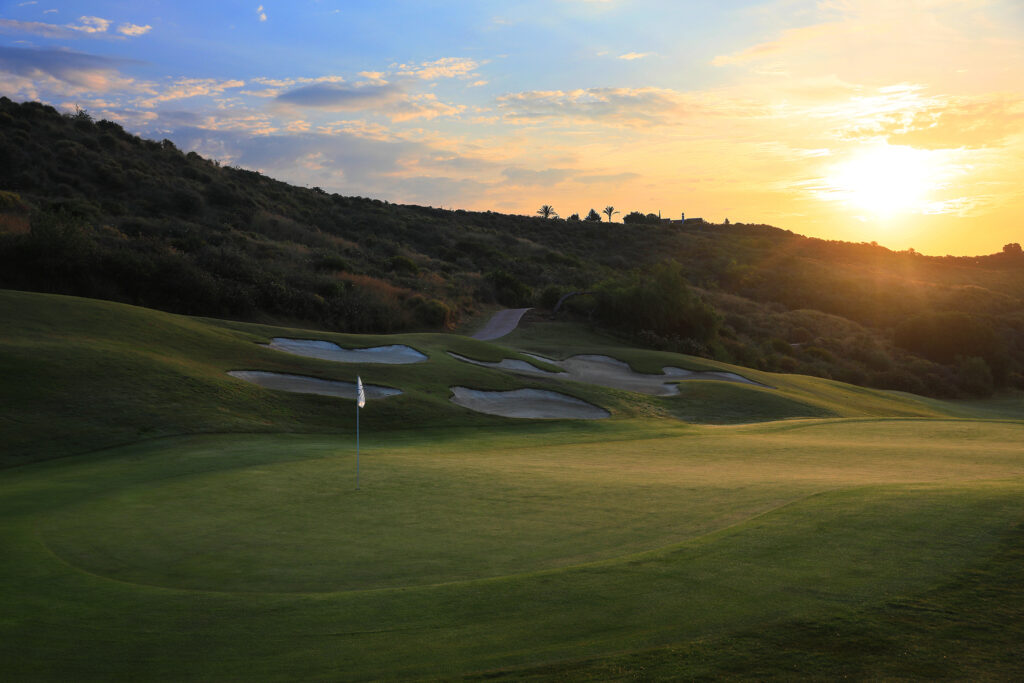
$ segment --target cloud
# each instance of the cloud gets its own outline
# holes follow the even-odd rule
[[[536,171],[522,168],[510,167],[503,170],[503,176],[507,183],[516,186],[524,187],[529,186],[553,186],[569,178],[572,174],[572,170],[555,168]]]
[[[634,52],[630,52],[618,56],[618,59],[630,61],[635,60],[642,59],[652,55],[653,53],[649,52],[641,53]]]
[[[143,35],[151,30],[153,26],[147,25],[137,25],[129,23],[124,23],[117,27],[117,32],[127,36],[135,37]]]
[[[129,85],[131,81],[120,76],[118,68],[135,62],[131,60],[99,56],[67,50],[18,48],[0,46],[0,71],[35,81],[42,85],[44,81],[64,93],[83,92],[100,92]]]
[[[466,108],[462,105],[451,105],[440,101],[432,93],[416,95],[405,92],[400,85],[383,82],[349,85],[338,83],[318,83],[301,87],[276,95],[275,101],[278,105],[316,108],[335,111],[357,111],[374,110],[384,114],[397,123],[417,119],[432,119],[442,116],[456,116]]]
[[[1002,145],[1009,137],[1024,135],[1024,99],[1005,96],[998,96],[990,98],[959,98],[923,108],[905,117],[892,117],[880,122],[875,133],[885,137],[890,144],[901,145],[930,150],[959,148],[976,149]]]
[[[225,90],[239,88],[245,85],[244,81],[234,79],[221,81],[214,79],[178,79],[162,90],[157,90],[156,86],[150,85],[149,89],[151,97],[137,100],[135,104],[145,108],[151,108],[162,102],[199,96],[222,94]]]
[[[475,74],[471,73],[480,66],[475,60],[465,58],[448,57],[413,65],[404,64],[392,65],[398,75],[412,77],[424,80],[436,80],[442,78],[469,78]]]
[[[260,22],[263,22],[267,21],[267,15],[265,11],[263,5],[259,5],[256,10],[257,15]]]
[[[73,36],[73,33],[65,27],[41,22],[28,22],[6,19],[0,19],[0,32],[7,33],[28,33],[49,38],[67,38]]]
[[[465,105],[452,105],[439,101],[434,94],[424,94],[420,95],[410,95],[395,104],[391,109],[383,112],[395,122],[409,121],[415,119],[432,119],[443,116],[456,116],[466,109]]]
[[[275,98],[278,103],[303,107],[311,107],[324,109],[352,111],[377,108],[393,103],[402,98],[403,93],[398,86],[390,84],[377,85],[373,84],[351,86],[335,83],[321,83],[305,86],[279,94]]]
[[[594,122],[623,127],[640,127],[656,125],[678,125],[696,118],[719,118],[725,116],[759,116],[765,113],[766,107],[753,103],[719,97],[704,93],[686,93],[669,89],[647,87],[643,88],[592,88],[567,91],[529,91],[504,95],[497,98],[496,105],[508,121],[520,124],[551,120],[567,123]]]
[[[78,25],[68,24],[67,28],[85,33],[105,33],[112,22],[109,20],[93,16],[81,16],[78,21],[80,22]]]
[[[60,25],[43,22],[13,20],[9,19],[0,19],[0,33],[28,33],[48,38],[64,39],[78,37],[84,35],[99,36],[108,34],[108,30],[113,22],[110,20],[94,16],[80,16],[77,23]],[[116,29],[119,34],[130,37],[136,37],[147,33],[152,27],[148,25],[143,26],[129,23],[123,23]],[[44,14],[58,11],[56,10],[45,10]]]

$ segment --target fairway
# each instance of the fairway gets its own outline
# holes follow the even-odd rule
[[[514,332],[514,348],[445,333],[364,337],[190,318],[105,302],[0,291],[9,320],[0,355],[6,406],[0,430],[0,660],[8,680],[270,681],[488,678],[577,680],[812,677],[1021,677],[1024,634],[1024,429],[1019,394],[993,401],[947,402],[804,376],[741,369],[756,384],[682,380],[677,394],[657,396],[589,383],[556,372],[528,376],[477,363],[539,367],[529,353],[607,356],[619,367],[663,381],[662,367],[735,374],[737,366],[677,354],[629,348],[559,322]],[[486,415],[454,404],[454,387],[532,395],[552,392],[607,411],[602,420],[526,419]],[[268,389],[228,375],[239,368],[351,384],[354,380],[401,393],[368,403],[362,412],[360,490],[356,491],[353,399]],[[403,345],[428,359],[405,365],[340,362],[268,349],[273,338],[324,340],[345,349]]]
[[[1024,520],[1024,424],[968,421],[869,420],[792,422],[740,427],[676,428],[659,437],[643,429],[580,439],[481,429],[470,436],[374,437],[364,447],[362,490],[354,492],[352,444],[335,436],[272,435],[198,436],[160,440],[107,451],[83,460],[38,465],[7,472],[0,490],[5,558],[0,566],[5,608],[0,648],[16,676],[51,678],[365,678],[448,675],[595,657],[600,654],[713,638],[795,619],[825,619],[880,607],[893,598],[926,592],[951,581],[997,550],[1003,538]],[[48,636],[75,633],[76,647]]]

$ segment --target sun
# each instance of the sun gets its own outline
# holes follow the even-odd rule
[[[826,198],[840,201],[853,208],[882,217],[908,213],[924,212],[931,202],[930,194],[939,186],[936,163],[929,152],[908,147],[881,144],[862,149],[846,160],[832,167],[825,179],[823,190]]]

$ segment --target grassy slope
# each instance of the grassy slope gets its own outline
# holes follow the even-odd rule
[[[0,434],[6,446],[0,457],[5,465],[64,456],[160,436],[203,432],[304,431],[348,433],[353,427],[345,402],[331,398],[266,391],[225,376],[228,369],[270,370],[352,381],[358,372],[366,382],[402,388],[404,395],[376,403],[363,416],[369,430],[511,424],[523,423],[481,415],[451,405],[447,400],[452,384],[494,390],[524,387],[553,388],[611,409],[616,419],[675,416],[691,422],[731,423],[799,417],[852,416],[920,416],[969,415],[980,411],[802,376],[764,373],[674,354],[629,349],[570,328],[537,326],[534,337],[546,335],[583,352],[607,352],[631,363],[638,371],[655,372],[665,365],[732,370],[772,386],[774,390],[707,382],[683,383],[681,397],[653,398],[549,378],[523,378],[454,361],[448,351],[487,361],[518,355],[509,347],[453,335],[415,334],[385,337],[344,335],[184,317],[102,301],[0,290],[0,306],[6,326],[0,340],[0,365],[6,409],[0,420]],[[347,365],[279,353],[259,346],[275,335],[329,339],[350,347],[385,343],[406,343],[429,355],[431,362],[407,366]],[[512,336],[506,343],[552,354],[554,341]]]
[[[5,463],[50,458],[121,442],[137,442],[93,455],[8,469],[0,475],[0,654],[12,679],[322,679],[465,675],[601,679],[628,677],[841,675],[1022,675],[1021,662],[1004,651],[1024,635],[1019,557],[1024,550],[1024,463],[1019,401],[954,405],[798,376],[757,373],[680,356],[627,349],[571,329],[526,328],[507,342],[525,350],[606,352],[650,372],[664,365],[723,367],[776,387],[767,390],[712,382],[687,383],[678,398],[655,399],[555,380],[535,381],[455,362],[446,351],[494,361],[516,351],[455,336],[406,334],[399,339],[429,354],[432,362],[413,366],[348,366],[270,352],[254,343],[275,336],[311,336],[363,347],[382,340],[186,318],[102,302],[0,291],[6,327],[0,345],[3,370]],[[364,489],[352,492],[350,403],[331,398],[277,394],[225,378],[224,370],[241,367],[296,372],[400,386],[407,395],[371,404],[364,412]],[[478,415],[449,405],[447,387],[455,383],[486,388],[555,386],[613,409],[613,419],[599,423],[512,421]],[[663,416],[696,412],[705,421],[769,420],[781,404],[798,417],[824,413],[849,417],[727,426],[691,425]],[[267,434],[157,436],[212,431],[279,432]]]

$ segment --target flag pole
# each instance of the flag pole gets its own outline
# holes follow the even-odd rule
[[[356,490],[359,490],[359,413],[360,409],[358,400],[356,406],[356,486]]]
[[[356,418],[356,490],[359,490],[359,418],[360,408],[365,405],[365,393],[361,377],[357,375]]]

